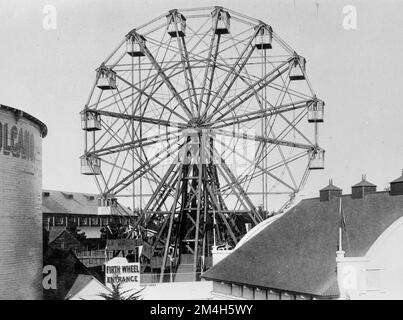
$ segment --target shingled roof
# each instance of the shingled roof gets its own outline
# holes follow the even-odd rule
[[[43,190],[42,205],[42,212],[45,213],[76,214],[85,215],[98,215],[98,200],[99,195],[95,194],[88,194],[73,192],[69,192],[50,190]],[[125,214],[130,215],[131,213],[129,209],[124,209],[119,207],[121,211],[125,210]]]
[[[66,192],[51,190],[43,190],[44,195],[42,198],[42,209],[44,213],[52,213],[75,214],[97,214],[97,210],[98,206],[97,198],[98,196],[94,194],[86,194],[80,193]]]
[[[361,181],[358,183],[352,186],[352,188],[359,187],[376,187],[376,185],[367,181],[365,177],[363,177]]]
[[[330,180],[329,183],[329,185],[319,190],[322,191],[338,191],[342,190],[334,185],[332,180]]]
[[[334,297],[339,295],[336,276],[336,264],[335,260],[338,243],[339,209],[339,196],[323,203],[317,198],[303,200],[277,220],[272,223],[226,258],[204,273],[203,277],[207,279],[280,290],[325,297]],[[350,195],[342,195],[342,202],[346,223],[346,234],[343,240],[343,248],[346,252],[345,256],[364,256],[376,239],[395,221],[403,215],[403,196],[391,196],[386,192],[377,192],[368,195],[361,199],[352,199]]]
[[[402,171],[402,175],[398,178],[392,181],[391,183],[396,183],[403,182],[403,169]]]

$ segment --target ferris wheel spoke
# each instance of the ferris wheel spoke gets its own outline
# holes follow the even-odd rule
[[[221,120],[226,116],[231,113],[234,113],[236,108],[237,108],[247,101],[253,96],[255,96],[258,103],[261,109],[263,109],[261,99],[267,102],[261,94],[259,94],[260,91],[265,88],[265,85],[261,86],[256,89],[250,84],[246,82],[247,85],[251,88],[252,92],[248,95],[232,106],[230,106],[230,103],[227,103],[228,107],[227,111],[223,113],[222,114],[220,110],[221,115],[216,119],[216,122],[223,121],[227,121],[225,120]],[[277,78],[282,76],[282,74],[277,74],[269,81],[273,81]],[[237,98],[236,96],[235,98],[231,100],[231,102],[235,102]],[[239,96],[240,97],[244,94],[242,93],[237,95]],[[270,107],[275,107],[273,106],[269,103]],[[224,105],[222,109],[223,109],[227,106],[225,105]]]
[[[233,137],[255,141],[257,141],[271,144],[289,147],[302,149],[311,150],[314,146],[313,144],[309,145],[290,141],[282,140],[274,138],[271,138],[263,136],[254,135],[246,133],[238,133],[234,131],[227,131],[220,129],[218,129],[213,131],[214,133],[226,136]]]
[[[115,182],[119,180],[124,168],[126,168],[126,162],[130,153],[131,152],[125,152],[125,156],[122,164],[118,166],[117,163],[117,161],[122,153],[119,153],[114,162],[110,171],[110,174],[106,183],[107,186],[111,185],[110,184],[111,179],[116,168],[119,168],[119,171],[115,179],[114,178]]]
[[[116,138],[118,137],[121,130],[126,127],[126,124],[124,123],[118,128],[115,127],[118,119],[115,121],[110,125],[105,121],[101,120],[102,127],[104,130],[103,134],[97,139],[96,140],[94,139],[93,145],[91,149],[89,150],[88,154],[91,154],[101,142],[102,140],[103,144],[101,148],[103,148],[109,144],[112,140],[116,140],[119,144],[121,142]],[[129,133],[126,131],[122,140],[123,143]],[[109,134],[109,138],[105,139],[103,142],[103,138],[108,134]]]
[[[151,93],[146,97],[147,99],[143,104],[139,103],[141,102],[141,98],[138,99],[138,100],[134,113],[135,114],[139,108],[143,110],[142,117],[145,113],[148,107],[150,101],[152,100],[151,97],[160,87],[163,83],[161,79],[160,83],[159,85],[157,80],[159,79],[158,74],[153,75],[153,77],[150,77],[151,73],[153,69],[150,69],[146,78],[144,80],[143,78],[144,86],[144,91],[148,89],[151,85]],[[168,51],[167,47],[163,54],[162,61],[159,63],[163,64],[167,56]],[[162,48],[163,47],[159,46],[158,47],[156,54],[158,57],[158,54]],[[165,38],[166,34],[164,32],[161,42],[163,42]],[[170,107],[165,107],[170,111],[174,111],[169,108]],[[140,98],[143,95],[141,94],[140,94]],[[183,120],[186,121],[185,117]],[[157,89],[154,88],[157,86]],[[158,99],[157,100],[159,103]],[[164,111],[164,106],[163,109]]]
[[[240,206],[244,207],[244,208],[251,219],[256,225],[258,222],[255,217],[256,215],[250,213],[252,207],[248,207],[244,202],[242,198],[243,197],[247,196],[246,192],[244,191],[238,182],[234,179],[232,179],[231,187],[230,188],[233,194],[236,195],[237,201],[238,202],[239,200]],[[230,179],[233,178],[233,175],[229,175],[227,171],[227,175],[230,177],[228,179],[219,164],[218,169],[220,171],[221,175],[227,183],[228,184],[230,184]],[[225,171],[230,170],[227,166]],[[255,207],[252,204],[253,208]]]
[[[137,33],[133,32],[134,37],[137,39],[143,51],[166,85],[183,109],[189,118],[190,119],[191,119],[193,115],[192,114],[185,103],[182,98],[178,93],[166,74],[150,52],[147,47],[144,46]]]
[[[112,167],[112,168],[108,177],[107,181],[105,181],[105,186],[108,186],[115,170],[117,167],[120,168],[119,172],[117,176],[116,180],[118,180],[123,170],[129,154],[129,152],[126,152],[126,154],[122,164],[121,165],[117,165],[117,163],[122,153],[119,153],[116,157],[113,163],[109,163]],[[118,143],[123,143],[129,133],[127,130],[124,136],[124,137],[119,140],[117,135],[116,134],[112,135],[108,142],[106,143],[109,143],[112,139],[116,141]]]
[[[184,37],[177,37],[177,41],[179,50],[179,54],[181,58],[183,71],[185,78],[186,85],[188,93],[189,102],[191,103],[193,112],[191,113],[195,114],[195,111],[199,109],[193,76],[191,66],[189,60],[189,55],[187,50],[186,43]],[[178,33],[177,24],[176,26],[176,30]]]
[[[299,122],[301,122],[304,117],[306,114],[306,110],[304,110],[299,114],[295,117],[295,118],[290,124],[289,126],[285,128],[278,134],[276,138],[278,139],[282,139],[288,135],[291,131],[295,129]],[[266,152],[265,158],[275,147],[275,145],[272,145]],[[309,139],[305,140],[311,145],[312,145],[312,149],[316,149],[317,148],[316,144],[312,143]],[[303,136],[302,136],[303,138],[305,137]]]
[[[231,69],[226,76],[222,83],[217,92],[221,92],[226,86],[224,93],[220,95],[220,100],[216,106],[216,109],[219,110],[220,105],[224,100],[228,93],[231,89],[233,85],[236,81],[239,74],[245,66],[249,60],[249,59],[254,51],[255,47],[252,43],[256,37],[257,31],[255,31],[248,41],[239,57]],[[213,104],[218,95],[217,93],[212,99],[208,107]],[[206,117],[207,111],[202,115]]]
[[[237,179],[226,164],[224,159],[220,157],[218,151],[213,147],[209,149],[221,159],[220,164],[217,165],[218,170],[221,172],[221,176],[225,179],[228,184],[230,180],[233,182],[232,189],[235,194],[236,194],[238,199],[242,201],[243,205],[248,212],[250,211],[252,214],[248,213],[255,224],[261,221],[260,217],[257,213],[255,207],[250,199],[239,183]]]
[[[201,109],[206,88],[208,88],[207,92],[208,96],[206,100],[205,105],[207,107],[209,100],[211,92],[214,74],[214,69],[215,71],[217,58],[220,43],[221,35],[214,32],[217,26],[218,19],[216,18],[213,24],[212,34],[209,47],[207,58],[207,66],[205,69],[203,80],[201,87],[201,92],[200,96],[199,103],[198,117],[200,117],[200,113]],[[212,51],[214,47],[214,52]]]
[[[225,107],[229,106],[235,102],[235,101],[239,100],[239,102],[235,103],[228,111],[220,116],[217,121],[224,117],[232,111],[233,111],[240,105],[246,101],[251,97],[264,88],[269,83],[275,80],[283,74],[289,70],[289,62],[284,62],[270,72],[262,78],[257,81],[249,86],[227,102],[222,106],[218,108],[207,117],[206,121],[211,121],[215,115],[221,112]],[[252,93],[248,92],[252,91]]]
[[[142,176],[145,172],[141,171],[148,166],[150,167],[148,168],[153,168],[158,165],[161,161],[162,160],[158,160],[158,157],[162,155],[162,154],[166,152],[166,154],[163,158],[168,158],[185,145],[185,143],[183,143],[176,147],[171,151],[168,150],[172,147],[173,143],[175,142],[171,143],[167,146],[167,150],[160,151],[155,154],[149,161],[149,162],[142,165],[138,168],[122,179],[117,183],[113,186],[108,189],[108,193],[109,192],[115,191],[115,194],[119,192],[135,181]],[[157,158],[157,161],[153,164],[151,164],[151,162],[156,160]]]
[[[186,125],[180,123],[158,119],[146,117],[132,115],[124,114],[108,111],[103,110],[89,109],[90,112],[91,110],[94,114],[98,114],[110,117],[129,120],[132,120],[140,122],[144,122],[146,123],[159,125],[167,127],[186,128]]]
[[[285,167],[292,182],[295,188],[298,189],[297,184],[293,175],[288,164],[285,159],[287,159],[286,158],[282,149],[280,145],[279,146],[278,144],[277,149],[280,154],[283,161]],[[273,138],[275,138],[275,134],[273,130],[270,131]],[[313,147],[311,150],[315,149],[314,148],[314,145]]]
[[[117,75],[117,78],[124,82],[128,85],[132,87],[140,93],[159,105],[164,109],[168,109],[170,112],[174,114],[178,117],[185,121],[187,121],[187,119],[183,117],[183,116],[171,109],[167,106],[163,104],[159,101],[150,95],[144,92],[145,91],[138,88],[126,80]]]
[[[115,166],[123,172],[127,173],[131,173],[132,171],[128,169],[124,166],[120,165],[115,165],[114,162],[109,161],[103,158],[101,158],[101,162],[102,162],[110,166],[111,167]],[[105,188],[103,192],[106,193],[107,193],[106,191],[109,184],[105,179]],[[156,179],[152,178],[151,181],[157,183],[159,182],[159,180],[155,178]]]
[[[166,141],[181,137],[175,134],[180,132],[182,130],[176,130],[174,131],[160,134],[148,137],[141,138],[139,139],[124,143],[120,143],[116,145],[95,150],[88,153],[90,155],[104,156],[132,149],[146,146],[153,145],[162,141]]]
[[[257,169],[258,169],[270,176],[294,192],[298,191],[293,187],[267,170],[255,163],[251,160],[246,157],[242,154],[234,150],[231,151],[241,158],[248,162],[251,165],[257,167]],[[228,149],[228,146],[223,143],[220,141],[218,141],[223,147]]]
[[[279,114],[303,108],[306,108],[307,103],[311,100],[307,100],[305,101],[299,101],[294,103],[290,103],[275,107],[254,111],[247,113],[242,114],[236,117],[226,118],[216,122],[218,124],[211,123],[211,129],[217,129],[221,128],[235,124],[239,124],[245,122],[259,119],[263,116],[264,117],[270,117]],[[227,122],[221,125],[222,122]]]
[[[262,171],[255,171],[256,167],[252,166],[245,169],[243,174],[239,175],[239,176],[238,180],[240,184],[243,184],[258,177],[265,173]],[[278,162],[265,169],[268,171],[273,171],[284,166],[284,164],[289,164],[298,160],[304,157],[306,157],[306,152],[301,152],[283,161]],[[229,185],[224,185],[221,187],[223,192],[224,192],[229,189]],[[250,175],[245,172],[250,171],[253,169],[253,173]],[[300,189],[300,187],[297,188]]]

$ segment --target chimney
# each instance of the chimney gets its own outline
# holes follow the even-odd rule
[[[398,195],[403,195],[403,171],[402,169],[402,173],[401,177],[398,178],[394,180],[390,183],[390,194],[391,196]]]
[[[333,198],[338,197],[342,195],[342,190],[339,188],[333,185],[333,182],[331,178],[329,181],[329,185],[326,187],[320,190],[320,201],[328,201],[332,199]]]
[[[358,183],[352,186],[351,191],[352,192],[351,197],[354,199],[361,199],[367,194],[376,192],[377,188],[377,186],[371,183],[366,180],[366,175],[362,175],[362,180]]]

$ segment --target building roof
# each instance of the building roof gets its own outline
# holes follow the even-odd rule
[[[54,227],[49,232],[49,241],[47,242],[51,243],[57,239],[66,229],[63,227],[64,228]]]
[[[362,180],[358,183],[352,186],[352,188],[359,187],[376,187],[376,185],[369,182],[369,180],[368,182],[364,176],[363,176]]]
[[[332,180],[330,180],[329,183],[329,185],[321,189],[320,191],[339,191],[342,190],[334,185],[333,184]]]
[[[402,175],[398,178],[392,181],[391,183],[394,183],[403,182],[403,169],[402,171]]]
[[[98,199],[99,195],[95,194],[90,194],[73,192],[69,192],[50,190],[43,190],[42,205],[42,213],[49,213],[69,214],[90,215],[98,215]],[[122,214],[130,215],[131,211],[128,209],[124,209],[119,207]]]
[[[59,248],[48,247],[44,252],[44,265],[52,265],[56,268],[57,272],[57,285],[56,289],[52,289],[44,290],[44,300],[63,300],[70,291],[74,284],[78,276],[82,274],[93,276],[97,276],[91,272],[75,255],[72,251],[68,250],[64,250]]]
[[[71,239],[79,244],[80,244],[80,241],[67,230],[63,227],[64,228],[57,227],[53,227],[49,232],[49,244],[50,244],[60,237],[61,235],[66,233],[68,237],[72,238]]]
[[[46,125],[42,122],[36,118],[29,114],[21,110],[15,108],[0,104],[0,109],[6,110],[14,113],[19,116],[23,117],[31,121],[37,125],[39,126],[42,138],[46,137],[48,130]]]
[[[328,201],[321,201],[317,198],[303,200],[287,212],[279,219],[270,224],[259,233],[223,260],[204,273],[203,277],[208,279],[261,287],[317,296],[339,296],[336,274],[336,252],[338,244],[339,210],[339,196]],[[403,196],[390,196],[388,192],[377,192],[360,199],[352,199],[350,195],[342,196],[343,211],[345,216],[346,232],[343,237],[343,248],[346,252],[345,257],[359,257],[364,256],[376,239],[396,220],[403,215]]]
[[[92,280],[96,280],[92,275],[80,274],[79,274],[75,280],[72,286],[67,294],[66,293],[65,299],[69,299],[71,297],[76,295],[77,294],[89,284]]]

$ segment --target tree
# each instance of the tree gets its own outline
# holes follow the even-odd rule
[[[103,240],[110,239],[120,239],[125,237],[125,232],[126,228],[117,223],[112,220],[108,225],[101,228],[100,233],[101,231],[101,236],[99,237]]]
[[[67,226],[66,229],[66,230],[78,240],[81,242],[79,243],[84,243],[86,239],[86,237],[85,232],[80,232],[80,229],[78,229],[77,225],[75,222],[69,221]]]
[[[98,295],[106,300],[141,300],[141,297],[140,292],[145,289],[144,288],[131,294],[127,296],[127,294],[134,290],[127,290],[122,292],[121,289],[121,284],[116,281],[112,281],[112,291],[111,289],[109,293],[102,293]]]

